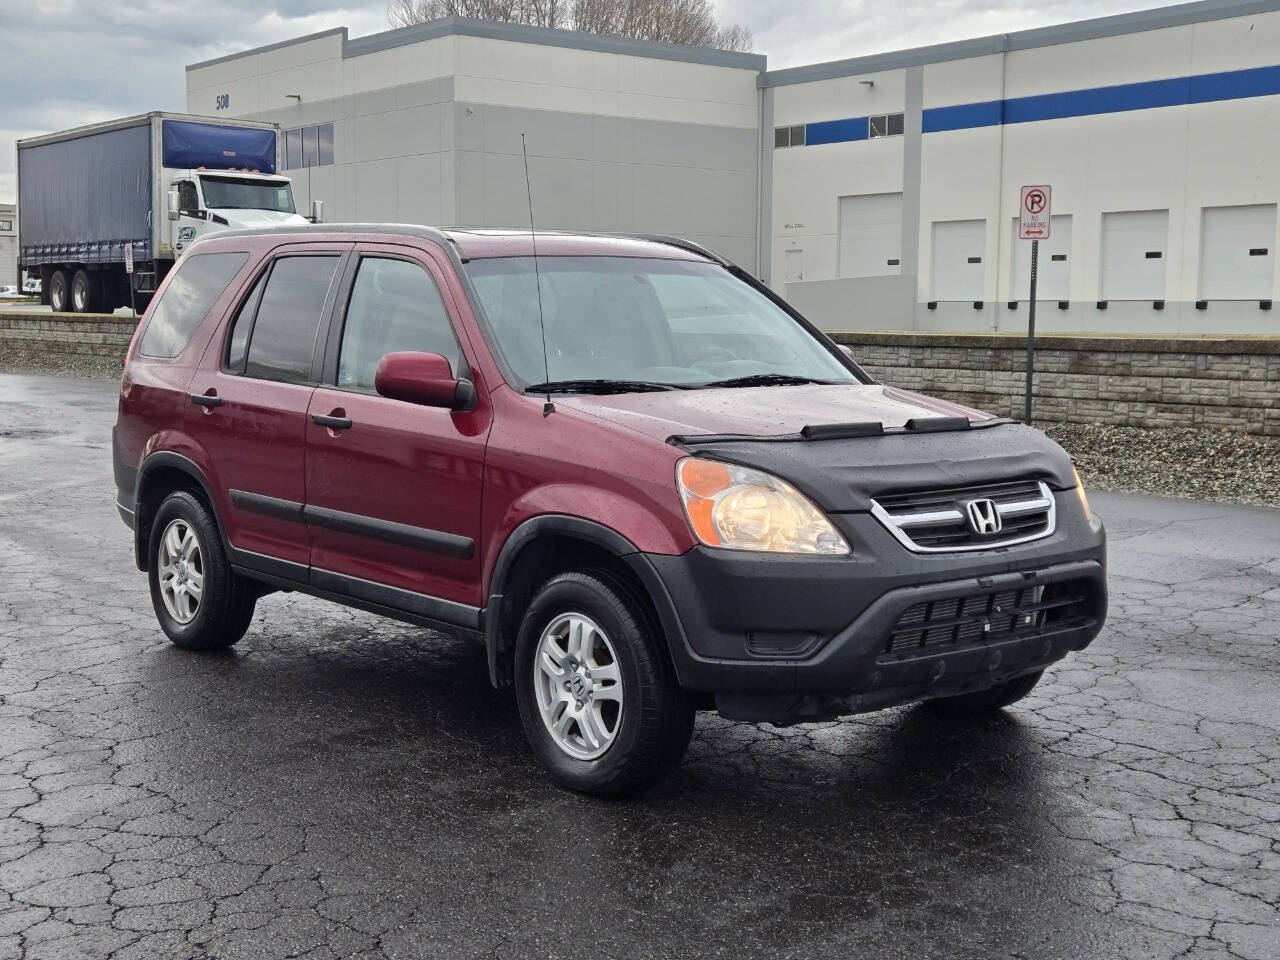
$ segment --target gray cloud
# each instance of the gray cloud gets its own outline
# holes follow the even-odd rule
[[[354,37],[386,29],[384,0],[204,0],[191,6],[151,0],[0,0],[0,16],[8,55],[0,61],[0,202],[14,198],[14,139],[149,110],[185,109],[185,64],[337,26],[348,26]],[[1109,14],[1152,5],[1153,0],[1050,0],[1036,4],[977,0],[905,1],[889,4],[864,0],[716,0],[720,19],[739,22],[755,31],[756,49],[769,55],[771,67],[792,66]]]

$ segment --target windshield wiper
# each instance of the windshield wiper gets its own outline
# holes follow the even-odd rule
[[[580,393],[603,394],[639,392],[653,392],[690,389],[686,386],[658,382],[608,379],[578,379],[576,380],[563,380],[532,384],[523,389],[525,393],[539,394],[554,393]]]
[[[706,388],[800,385],[812,384],[827,385],[833,385],[834,381],[813,378],[779,373],[763,373],[704,383],[699,385]]]

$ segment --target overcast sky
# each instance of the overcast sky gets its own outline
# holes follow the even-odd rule
[[[185,109],[185,64],[337,26],[348,26],[353,37],[386,30],[385,0],[204,0],[189,5],[157,0],[0,0],[5,55],[0,60],[0,203],[14,200],[14,139],[106,119],[155,110]],[[716,0],[720,20],[740,22],[754,31],[756,52],[767,53],[771,67],[785,67],[985,35],[1163,5],[1162,0],[1041,0],[1037,3],[988,0]]]

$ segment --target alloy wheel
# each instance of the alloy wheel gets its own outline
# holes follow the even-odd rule
[[[181,624],[189,624],[198,613],[203,590],[203,563],[199,540],[195,531],[185,519],[175,519],[169,523],[160,540],[157,559],[157,567],[161,596],[168,614]]]
[[[548,624],[539,639],[534,659],[534,681],[536,697],[543,723],[559,748],[574,759],[592,760],[604,754],[613,743],[621,726],[623,701],[620,665],[611,641],[599,625],[583,614],[574,612],[559,615]]]

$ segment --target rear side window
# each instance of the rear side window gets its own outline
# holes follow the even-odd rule
[[[286,256],[275,262],[261,296],[248,338],[248,349],[244,372],[249,377],[297,383],[308,382],[311,378],[314,348],[323,308],[340,256]],[[233,348],[239,330],[232,334]]]
[[[400,260],[367,257],[361,261],[350,297],[342,339],[337,380],[338,386],[372,392],[378,362],[388,353],[406,351],[439,353],[448,359],[456,376],[459,372],[462,355],[443,301],[432,276],[418,264]]]
[[[168,358],[177,357],[216,300],[247,261],[248,253],[229,253],[189,254],[180,261],[163,294],[155,306],[139,347],[140,353],[149,357]]]

